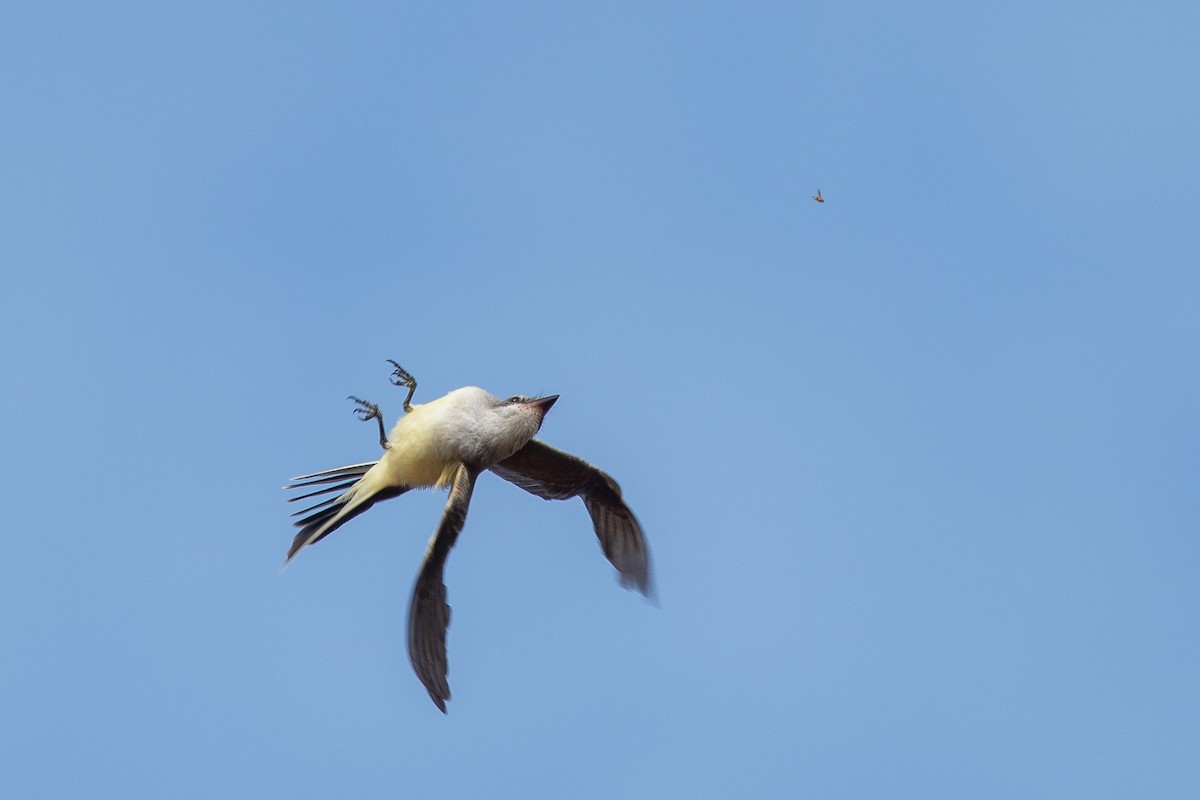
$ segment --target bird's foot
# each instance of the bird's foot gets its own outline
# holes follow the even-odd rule
[[[411,401],[417,387],[417,383],[414,377],[394,360],[388,359],[388,362],[393,365],[395,369],[389,379],[392,384],[396,386],[408,388],[408,393],[404,402],[404,411],[408,414],[412,409]]]

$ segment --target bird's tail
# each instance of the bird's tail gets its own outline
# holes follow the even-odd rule
[[[301,530],[295,537],[285,559],[285,567],[301,549],[320,540],[348,521],[369,509],[375,502],[397,496],[407,491],[407,487],[391,487],[371,489],[365,477],[378,462],[366,462],[297,477],[284,489],[298,489],[316,486],[324,487],[287,499],[291,502],[340,491],[337,496],[317,503],[291,515],[300,519],[292,523]]]

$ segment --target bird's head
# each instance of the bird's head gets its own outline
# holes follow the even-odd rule
[[[464,434],[470,441],[466,448],[477,454],[477,461],[490,464],[508,457],[525,445],[538,431],[548,410],[553,406],[558,396],[539,397],[515,396],[504,399],[493,396],[480,389],[458,390],[465,393],[463,400],[474,409],[472,413],[474,422],[464,430]]]
[[[523,432],[527,430],[529,439],[539,430],[546,414],[558,399],[558,395],[542,397],[532,397],[516,395],[503,400],[497,400],[496,410],[505,421],[515,429],[519,429]]]

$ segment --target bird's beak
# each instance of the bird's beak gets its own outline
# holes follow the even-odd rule
[[[549,411],[559,397],[558,395],[548,396],[549,397],[540,398],[530,401],[530,404],[538,408],[543,416]]]

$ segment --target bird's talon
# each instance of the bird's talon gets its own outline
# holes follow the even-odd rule
[[[369,401],[363,400],[354,396],[348,396],[348,398],[360,406],[352,411],[358,420],[366,422],[373,419],[377,421],[379,430],[379,440],[383,449],[387,450],[389,447],[384,426],[382,414],[378,405]]]
[[[415,388],[415,380],[411,374],[402,367],[394,360],[388,359],[388,362],[392,364],[395,368],[393,374],[389,379],[392,384],[396,386],[402,386],[408,388]]]
[[[394,385],[400,387],[404,387],[409,390],[403,405],[404,411],[407,413],[413,410],[411,402],[417,387],[417,383],[412,375],[402,367],[395,360],[387,359],[388,363],[392,364],[395,368],[393,373],[388,380]]]
[[[369,401],[363,400],[354,396],[347,397],[361,407],[353,410],[354,415],[362,421],[368,421],[382,417],[380,409],[378,405]]]

